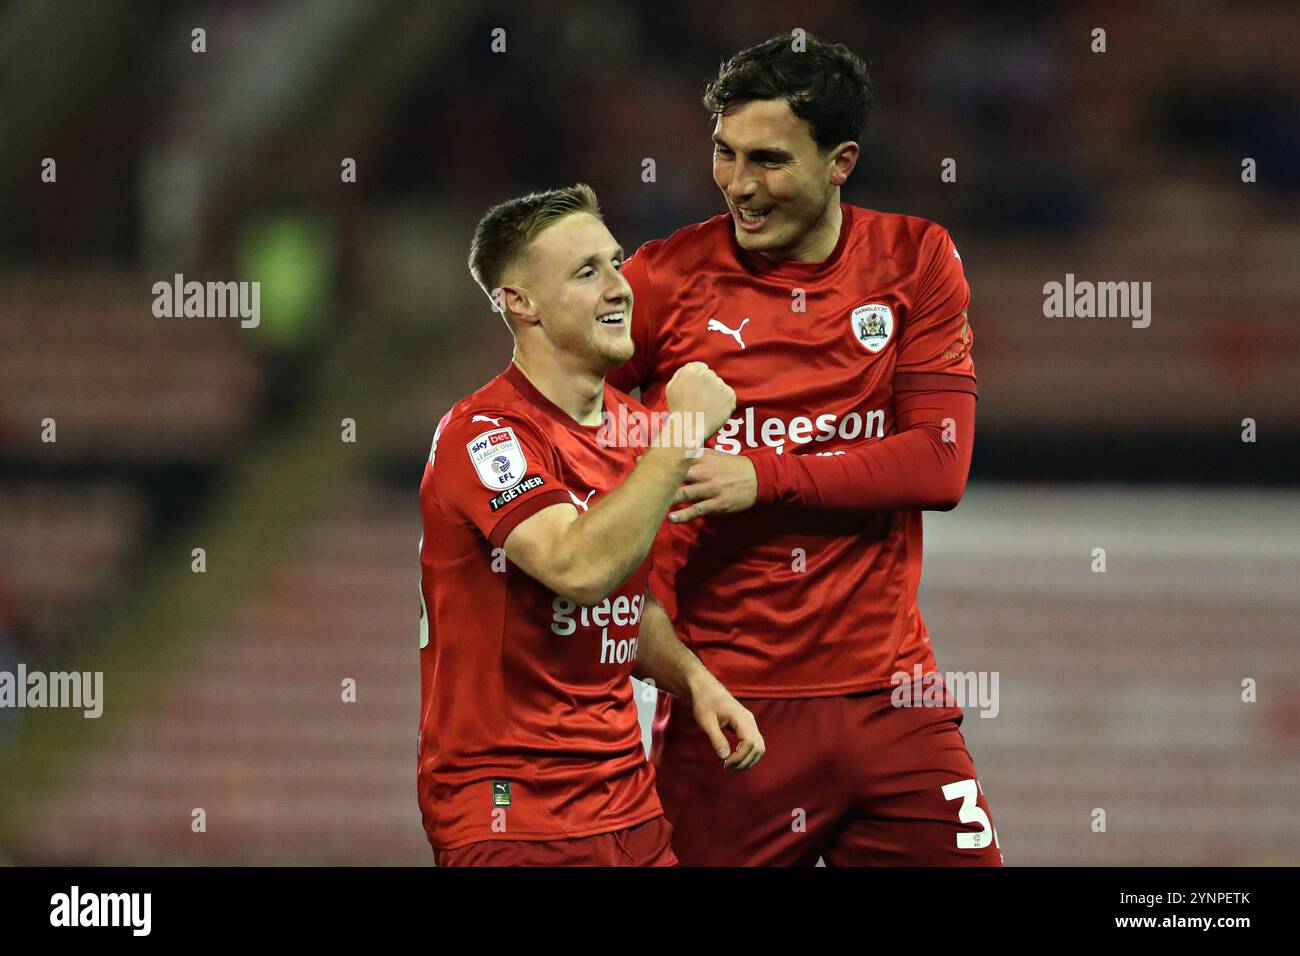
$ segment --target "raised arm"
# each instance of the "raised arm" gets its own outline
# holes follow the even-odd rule
[[[735,407],[735,393],[703,363],[697,362],[681,367],[666,389],[669,412],[701,423],[698,435],[685,428],[675,430],[678,436],[693,436],[692,446],[650,447],[641,457],[632,473],[619,487],[580,514],[572,504],[555,504],[540,510],[517,525],[503,541],[507,558],[558,595],[587,606],[597,604],[621,585],[645,558],[674,494],[690,464],[697,444],[714,434]]]

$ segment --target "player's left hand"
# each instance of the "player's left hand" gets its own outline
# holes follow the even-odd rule
[[[757,496],[757,480],[754,465],[747,456],[722,453],[710,448],[702,448],[700,457],[694,460],[672,501],[674,505],[692,502],[688,507],[669,512],[669,520],[674,523],[681,523],[708,515],[743,511],[753,506]]]
[[[707,682],[693,691],[692,704],[696,721],[705,732],[727,771],[743,771],[752,768],[765,754],[765,744],[753,714],[731,695],[723,685],[710,675]],[[730,731],[738,739],[735,748],[731,748],[722,729]]]

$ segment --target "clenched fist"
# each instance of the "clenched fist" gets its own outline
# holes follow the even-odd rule
[[[668,383],[665,394],[669,413],[696,424],[695,441],[701,444],[717,432],[735,409],[736,396],[733,390],[703,362],[695,361],[682,366]]]

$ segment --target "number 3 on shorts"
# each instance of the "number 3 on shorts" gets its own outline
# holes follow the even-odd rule
[[[991,832],[993,845],[998,846],[997,835],[986,812],[977,802],[980,790],[977,780],[970,778],[945,785],[941,788],[944,799],[949,801],[961,798],[962,803],[958,811],[958,819],[962,824],[977,823],[982,827],[980,833],[960,832],[956,835],[956,846],[960,849],[976,849],[988,846],[989,835]]]

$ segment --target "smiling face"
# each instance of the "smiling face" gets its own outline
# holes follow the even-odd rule
[[[717,115],[713,132],[713,178],[727,201],[740,247],[776,259],[814,260],[827,256],[838,237],[838,219],[830,214],[838,209],[838,189],[856,162],[857,143],[843,143],[824,154],[816,146],[808,124],[794,115],[785,99],[748,101]]]
[[[634,348],[630,333],[633,291],[621,272],[625,253],[599,218],[583,212],[566,215],[537,234],[505,284],[522,288],[529,306],[521,318],[540,330],[552,350],[574,360],[574,367],[603,373],[622,364],[632,356]]]

